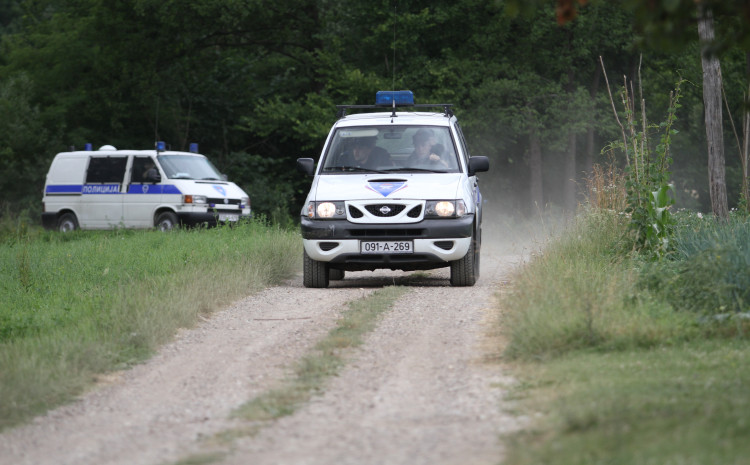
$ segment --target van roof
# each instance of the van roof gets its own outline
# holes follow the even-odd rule
[[[59,157],[71,157],[94,156],[111,156],[118,155],[122,156],[133,155],[148,156],[161,155],[177,155],[188,156],[205,157],[204,155],[192,152],[176,151],[162,151],[158,152],[154,149],[146,150],[128,150],[130,149],[118,150],[101,149],[99,150],[88,150],[61,152],[56,155]]]

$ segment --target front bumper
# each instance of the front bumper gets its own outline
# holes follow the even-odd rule
[[[177,212],[178,219],[182,225],[189,226],[205,225],[210,226],[215,226],[221,223],[230,222],[232,221],[219,221],[219,212]],[[226,212],[226,213],[236,216],[238,216],[238,220],[252,217],[250,214],[243,214],[237,211]]]
[[[471,214],[461,218],[441,219],[431,219],[409,224],[357,224],[342,220],[311,220],[302,216],[301,227],[305,252],[314,260],[328,262],[331,267],[350,271],[384,269],[399,269],[405,271],[436,268],[448,266],[450,262],[463,258],[471,245],[474,218]],[[413,240],[413,253],[401,254],[360,254],[360,241],[387,241]]]

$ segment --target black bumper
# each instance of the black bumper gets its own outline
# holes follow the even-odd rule
[[[301,217],[301,231],[303,239],[358,239],[362,240],[375,239],[379,240],[462,238],[471,237],[473,231],[474,215],[467,215],[461,218],[437,219],[426,219],[416,223],[382,224],[363,224],[353,223],[346,220],[312,220],[306,217]]]
[[[219,212],[207,212],[203,213],[193,212],[176,212],[181,225],[188,226],[195,226],[200,225],[215,226],[220,223],[218,222]],[[244,215],[236,211],[232,211],[230,212],[222,212],[220,213],[235,214],[239,214],[239,219],[251,218],[251,215]]]

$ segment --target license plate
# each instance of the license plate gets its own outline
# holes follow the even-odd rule
[[[413,253],[413,241],[362,241],[360,244],[360,250],[362,254],[398,254]]]
[[[239,220],[239,215],[231,214],[219,214],[218,219],[223,222],[224,221],[235,222]]]

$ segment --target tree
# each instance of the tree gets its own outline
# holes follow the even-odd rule
[[[719,58],[710,50],[715,38],[713,16],[709,6],[698,3],[698,31],[702,45],[701,58],[703,73],[703,85],[706,129],[708,149],[708,170],[711,204],[714,215],[724,220],[728,217],[727,196],[725,178],[725,165],[723,131],[722,102],[722,78]]]

